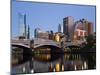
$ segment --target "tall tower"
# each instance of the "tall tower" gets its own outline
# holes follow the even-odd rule
[[[24,31],[25,29],[24,34],[26,40],[27,37],[26,26],[26,14],[24,14],[24,29],[25,27]]]
[[[59,24],[58,27],[58,32],[61,32],[61,24]]]
[[[27,35],[26,30],[26,14],[19,13],[18,16],[19,16],[18,20],[19,18],[19,39],[26,39],[27,38],[26,35]]]
[[[28,26],[27,37],[27,39],[30,39],[30,28],[28,24]]]
[[[63,25],[61,25],[61,31],[63,34]]]
[[[70,16],[66,17],[63,19],[63,32],[66,36],[67,34],[67,41],[70,40],[74,39],[73,38],[73,34],[74,26],[74,18]]]
[[[19,37],[24,35],[24,27],[23,18],[24,20],[23,14],[19,13],[18,13],[19,25],[18,24],[19,28],[18,26],[19,30]]]

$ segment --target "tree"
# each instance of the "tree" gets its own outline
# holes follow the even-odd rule
[[[95,44],[96,42],[96,37],[95,36],[91,34],[92,35],[88,35],[86,38],[87,44],[86,45],[82,50],[86,52],[95,52],[96,48],[95,50],[96,46]]]
[[[88,45],[89,44],[93,43],[95,39],[93,35],[92,34],[88,36],[87,37],[86,39]]]

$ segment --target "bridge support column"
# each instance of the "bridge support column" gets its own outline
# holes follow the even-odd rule
[[[62,52],[64,52],[65,46],[63,41],[61,41],[61,46]]]
[[[30,42],[30,47],[32,50],[33,52],[34,50],[34,41],[33,38]]]

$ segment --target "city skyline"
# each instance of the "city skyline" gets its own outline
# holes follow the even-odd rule
[[[59,31],[58,30],[58,26],[59,24],[63,25],[63,18],[68,16],[72,16],[74,19],[76,21],[80,19],[84,18],[91,22],[93,22],[94,26],[93,29],[94,27],[94,32],[95,30],[95,6],[84,6],[78,5],[62,4],[58,4],[48,3],[44,3],[28,2],[19,2],[13,1],[12,4],[13,8],[12,6],[12,37],[14,37],[18,36],[18,29],[19,31],[18,27],[19,23],[18,24],[19,20],[18,17],[18,13],[26,14],[27,16],[26,20],[26,24],[30,26],[30,33],[32,34],[30,34],[32,38],[34,35],[34,29],[36,28],[40,28],[45,31],[52,30],[55,32]],[[73,13],[73,10],[71,9],[78,10]],[[82,12],[84,11],[87,13]]]

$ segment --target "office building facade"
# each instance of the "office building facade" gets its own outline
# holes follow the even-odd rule
[[[73,29],[74,25],[73,27],[74,23],[74,18],[70,16],[66,17],[63,19],[63,32],[66,36],[67,34],[67,40],[72,40],[73,38],[73,31],[74,27]]]

